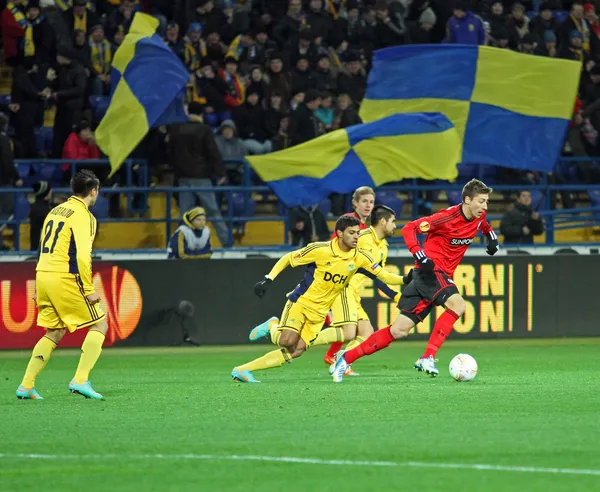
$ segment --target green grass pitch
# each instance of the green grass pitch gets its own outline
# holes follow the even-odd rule
[[[359,361],[354,368],[362,374],[336,385],[331,380],[322,361],[323,349],[314,349],[290,365],[256,374],[263,384],[240,384],[229,380],[232,367],[264,353],[269,346],[143,349],[106,349],[91,378],[96,389],[105,395],[107,401],[93,401],[69,394],[67,387],[78,361],[78,350],[58,350],[36,384],[45,401],[18,401],[14,395],[30,353],[0,351],[0,491],[20,491],[33,486],[45,492],[74,490],[97,491],[320,491],[523,491],[530,492],[600,490],[599,415],[600,339],[573,339],[569,340],[449,341],[439,353],[441,375],[436,380],[413,371],[412,364],[424,348],[425,342],[399,342],[384,351]],[[456,383],[446,371],[450,358],[461,351],[473,355],[479,363],[479,374],[472,383]]]

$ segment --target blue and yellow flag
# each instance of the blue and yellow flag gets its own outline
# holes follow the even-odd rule
[[[441,179],[452,180],[457,177],[457,166],[460,149],[460,139],[450,120],[440,113],[415,113],[393,115],[371,123],[357,125],[335,131],[294,147],[266,155],[247,157],[249,162],[259,175],[273,190],[287,207],[314,205],[332,193],[350,193],[362,185],[376,186],[408,178]]]
[[[559,157],[568,123],[571,118],[582,65],[578,62],[521,54],[506,50],[483,46],[453,45],[414,45],[389,48],[375,52],[373,66],[369,75],[367,91],[359,112],[364,121],[373,121],[392,114],[430,111],[443,113],[452,121],[463,141],[461,162],[473,164],[488,164],[530,170],[551,171]]]
[[[159,22],[153,17],[140,13],[136,13],[129,32],[114,56],[111,75],[112,97],[110,105],[96,132],[97,143],[103,152],[108,155],[111,165],[111,175],[117,170],[152,127],[173,123],[187,121],[184,106],[185,85],[189,79],[189,74],[180,60],[155,32]]]

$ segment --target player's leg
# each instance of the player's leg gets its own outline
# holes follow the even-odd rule
[[[329,347],[324,357],[324,361],[328,366],[334,361],[335,355],[343,346],[343,342],[333,342]],[[329,327],[334,323],[333,317],[331,311],[328,315],[324,324],[324,329]]]
[[[103,345],[108,329],[108,324],[105,318],[90,326],[81,348],[81,354],[79,363],[75,373],[74,377],[69,384],[69,388],[72,393],[81,395],[87,398],[99,399],[103,399],[102,395],[94,391],[89,380],[89,375],[96,364],[101,354]]]
[[[272,317],[267,320],[253,328],[250,333],[249,338],[252,341],[256,341],[271,335],[271,332],[279,326],[279,319],[276,317]]]
[[[37,325],[46,329],[46,333],[37,343],[33,349],[32,354],[21,383],[17,390],[16,395],[19,399],[43,399],[35,389],[35,383],[36,379],[45,367],[51,357],[54,350],[63,337],[66,331],[65,326],[51,302],[47,293],[49,289],[54,289],[52,278],[45,272],[39,272],[36,276],[36,301],[38,309]]]
[[[254,377],[252,371],[268,369],[281,366],[286,362],[290,362],[296,353],[296,346],[300,339],[300,334],[304,322],[305,316],[298,304],[287,301],[282,313],[280,322],[277,324],[269,323],[271,342],[282,348],[271,351],[264,355],[245,364],[235,367],[232,372],[232,379],[243,382],[258,382]]]
[[[443,344],[448,336],[451,332],[456,321],[464,314],[466,307],[465,301],[460,294],[454,293],[448,297],[444,304],[445,311],[436,321],[425,350],[423,358],[435,357],[439,349]]]
[[[350,288],[346,288],[341,291],[332,304],[331,310],[333,321],[330,327],[323,330],[318,338],[313,344],[317,345],[332,343],[332,345],[325,355],[324,360],[327,365],[333,362],[335,355],[342,347],[344,341],[352,340],[356,335],[357,313],[357,307],[354,297]]]

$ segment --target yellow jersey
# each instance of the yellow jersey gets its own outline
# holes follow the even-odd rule
[[[96,232],[96,220],[83,200],[72,195],[66,202],[52,209],[46,218],[43,225],[39,259],[37,264],[36,271],[79,275],[82,282],[85,296],[95,292],[92,280],[92,246]]]
[[[273,280],[284,267],[284,264],[289,264],[293,267],[308,265],[303,279],[294,290],[288,294],[288,299],[324,315],[329,311],[333,302],[343,289],[347,287],[356,273],[360,270],[368,272],[386,283],[393,285],[401,285],[403,281],[402,277],[388,272],[383,269],[378,260],[374,259],[369,253],[360,248],[355,248],[348,252],[344,252],[339,248],[338,239],[332,241],[311,243],[304,248],[290,253],[280,260],[267,276]]]

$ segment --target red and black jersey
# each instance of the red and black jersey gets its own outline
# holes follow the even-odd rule
[[[493,230],[487,221],[485,211],[480,218],[467,219],[462,210],[463,205],[459,204],[440,211],[434,214],[408,223],[402,230],[402,234],[409,250],[414,255],[421,247],[416,234],[427,234],[423,248],[426,255],[434,261],[436,267],[451,277],[466,251],[479,231],[486,235]]]
[[[359,222],[359,229],[362,230],[366,229],[368,226],[366,222],[363,222],[356,212],[352,212],[350,213],[344,214],[344,216],[351,216],[356,218]],[[337,237],[336,232],[334,229],[331,239],[335,239]]]

